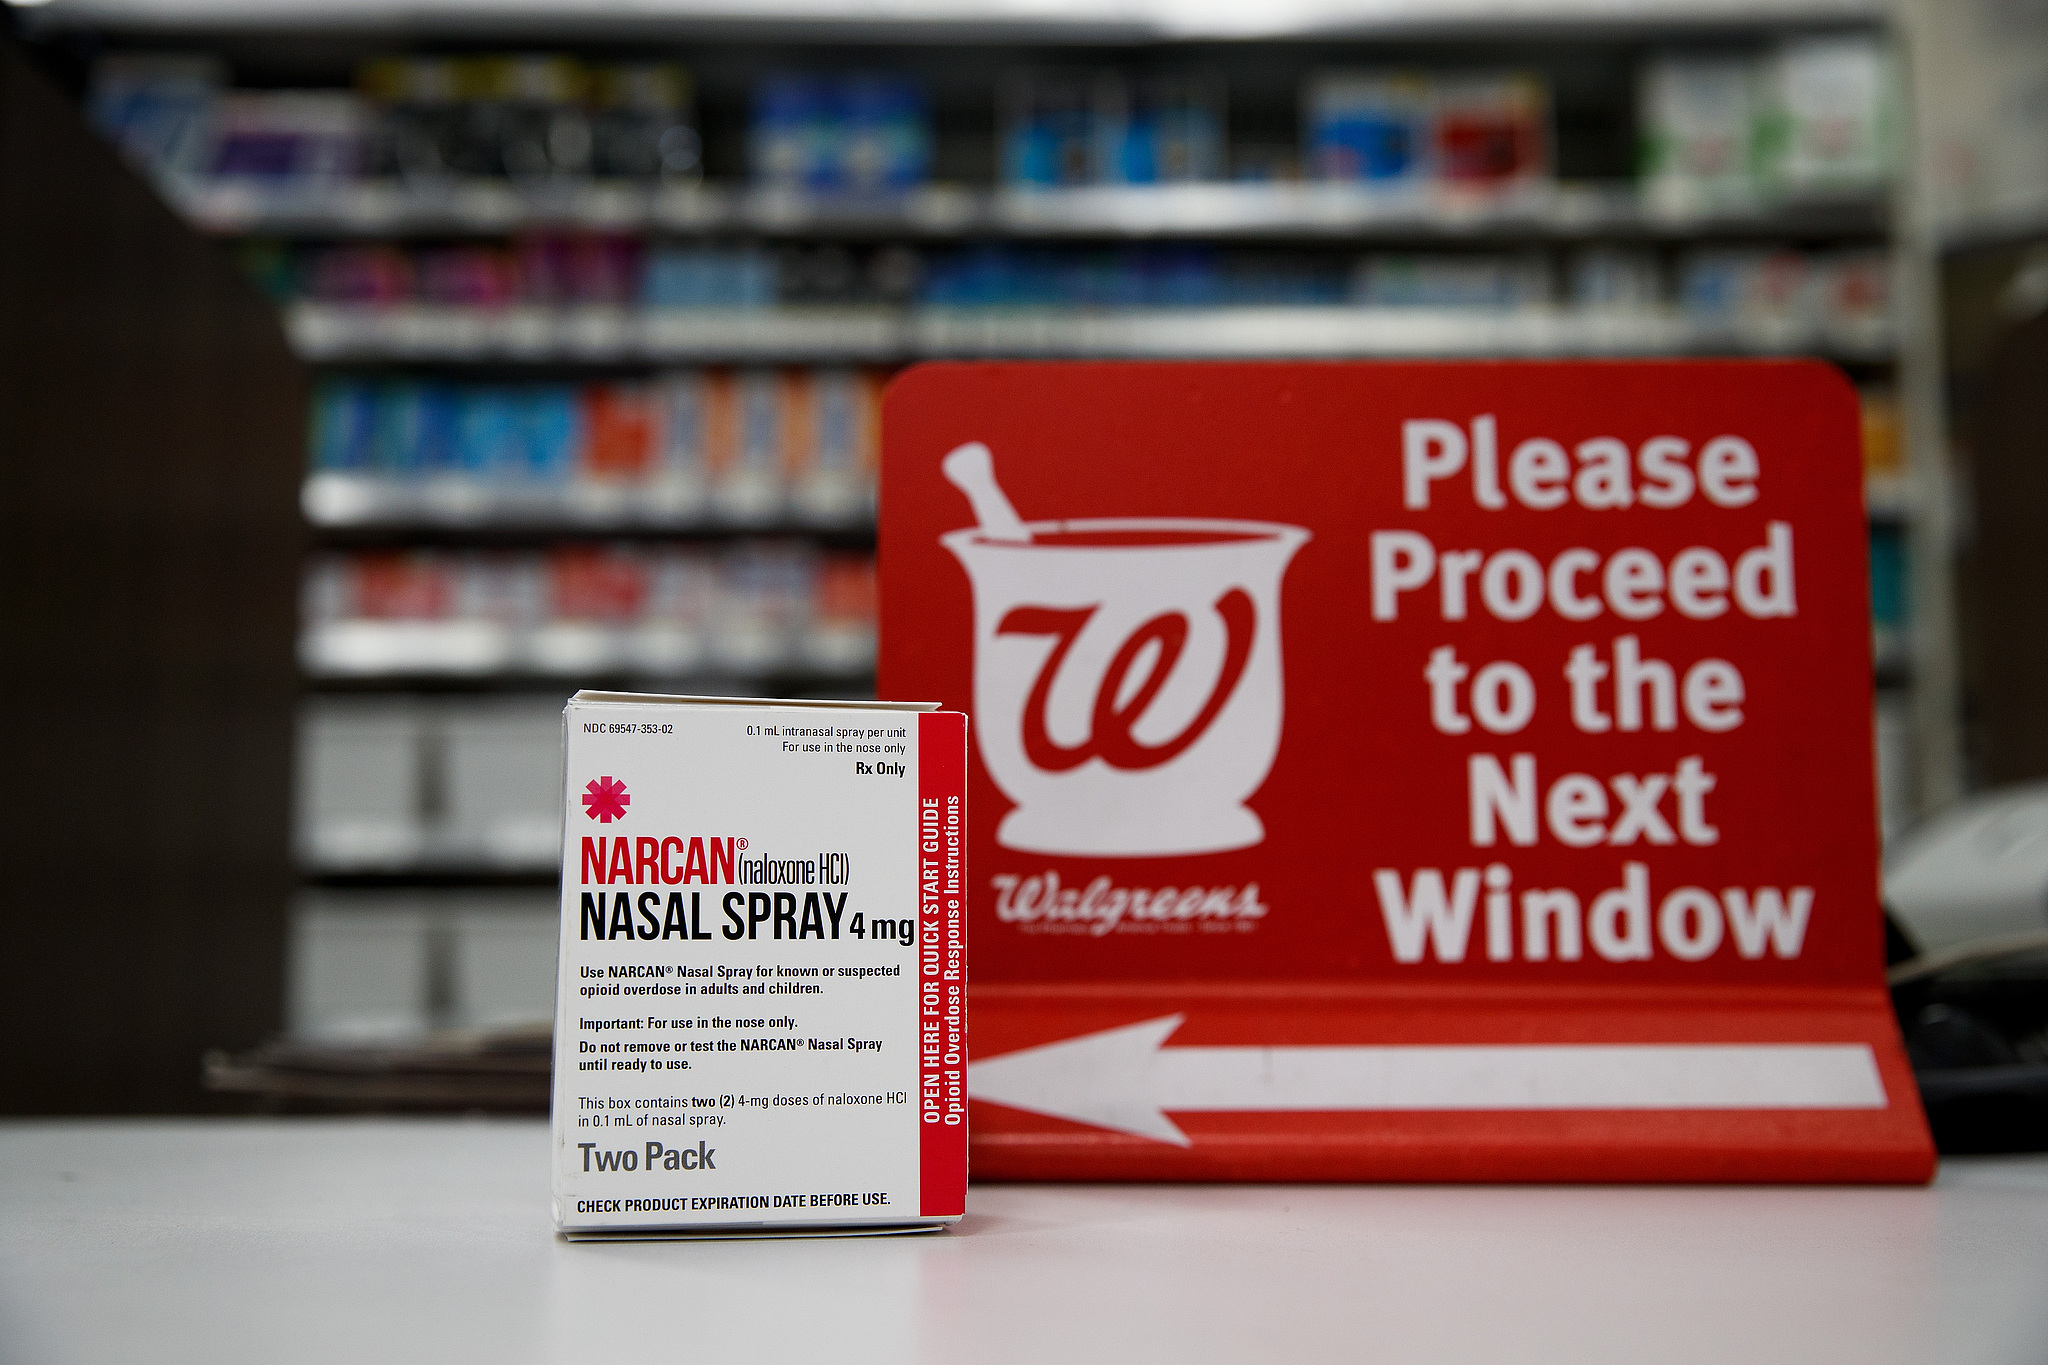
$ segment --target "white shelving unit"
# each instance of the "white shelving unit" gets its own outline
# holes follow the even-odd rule
[[[786,636],[722,637],[707,632],[626,628],[580,623],[554,623],[523,631],[488,621],[409,621],[347,620],[310,627],[300,641],[300,664],[311,679],[358,682],[421,680],[526,680],[567,690],[596,678],[670,679],[695,676],[728,680],[719,693],[747,692],[766,680],[795,678],[811,684],[861,685],[872,671],[871,655],[864,641],[829,634],[792,640]]]
[[[874,518],[865,510],[845,509],[835,515],[740,518],[707,510],[701,491],[631,484],[526,487],[452,477],[418,480],[324,471],[308,475],[300,501],[309,525],[327,532],[488,532],[521,534],[536,538],[574,538],[606,533],[691,538],[749,535],[868,538],[874,534]]]
[[[1680,240],[1702,235],[1770,237],[1881,232],[1890,214],[1886,200],[1862,195],[1666,204],[1645,199],[1632,185],[1543,185],[1506,194],[1398,193],[1344,184],[1202,184],[1021,190],[930,187],[897,196],[862,199],[710,186],[646,187],[613,184],[520,187],[492,180],[434,184],[340,182],[321,187],[277,189],[259,182],[183,183],[171,189],[180,210],[211,233],[276,237],[490,236],[549,229],[691,236],[734,233],[939,240],[994,236],[1208,240],[1280,238],[1342,242],[1613,239]]]

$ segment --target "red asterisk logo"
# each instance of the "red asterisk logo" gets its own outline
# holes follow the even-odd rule
[[[609,776],[604,776],[587,784],[582,800],[589,818],[605,823],[624,818],[631,799],[624,784]]]

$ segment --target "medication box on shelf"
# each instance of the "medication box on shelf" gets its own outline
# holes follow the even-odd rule
[[[556,1225],[571,1237],[931,1230],[962,1216],[965,1184],[965,716],[914,703],[731,700],[580,691],[565,708],[565,815],[553,1105],[553,1194]]]

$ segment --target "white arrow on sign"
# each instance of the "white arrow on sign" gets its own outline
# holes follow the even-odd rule
[[[1886,1108],[1887,1098],[1872,1051],[1863,1044],[1503,1045],[1220,1047],[1164,1047],[1186,1016],[1177,1014],[974,1062],[969,1069],[969,1094],[985,1101],[1188,1147],[1190,1141],[1167,1112],[1831,1109]]]

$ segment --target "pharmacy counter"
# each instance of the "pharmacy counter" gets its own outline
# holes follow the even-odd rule
[[[933,1236],[771,1242],[569,1244],[550,1235],[546,1201],[547,1128],[538,1121],[244,1120],[0,1124],[0,1358],[9,1362],[472,1361],[1558,1361],[2041,1362],[2048,1350],[2048,1157],[1950,1161],[1933,1189],[976,1186],[960,1229]]]

